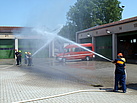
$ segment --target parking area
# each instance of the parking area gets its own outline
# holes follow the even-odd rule
[[[36,103],[93,103],[99,103],[99,102],[103,103],[107,103],[111,101],[111,103],[117,103],[115,102],[126,103],[135,103],[137,102],[136,97],[137,99],[137,65],[135,64],[127,64],[127,93],[122,93],[120,90],[118,93],[112,92],[114,79],[114,66],[113,64],[109,62],[99,61],[71,61],[64,63],[57,62],[57,61],[52,58],[48,59],[34,59],[33,62],[33,66],[27,66],[22,63],[22,66],[16,66],[14,60],[1,60],[0,71],[1,94],[0,98],[0,102],[3,103],[9,103],[13,102],[22,103],[29,103],[27,102]]]

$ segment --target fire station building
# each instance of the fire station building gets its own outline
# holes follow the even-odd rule
[[[25,29],[29,30],[32,28],[18,27],[13,27],[1,26],[0,29],[0,59],[13,59],[15,56],[15,49],[17,50],[21,50],[23,55],[24,55],[24,52],[29,52],[33,53],[37,50],[36,46],[39,40],[40,38],[41,40],[40,36],[33,35],[29,35],[29,31],[28,34],[29,36],[20,37],[14,36],[20,34],[23,28],[23,30]],[[39,55],[40,58],[40,56],[43,57],[48,57],[49,54],[48,49],[49,51],[49,47],[46,48],[41,51],[40,50],[40,54],[44,54],[43,55]]]
[[[100,54],[110,59],[113,59],[117,57],[117,53],[122,52],[128,63],[137,63],[137,17],[133,17],[128,19],[127,19],[111,23],[94,27],[83,30],[76,33],[76,42],[79,43],[93,43],[95,48],[95,52]],[[0,59],[14,58],[15,49],[26,50],[30,50],[35,47],[31,46],[33,45],[27,46],[29,45],[22,45],[21,43],[22,39],[24,42],[24,39],[27,41],[29,38],[17,38],[13,35],[14,33],[18,34],[22,31],[20,30],[24,27],[7,27],[1,26],[0,29]],[[101,59],[100,57],[96,56],[96,59]],[[50,55],[49,52],[45,54],[49,56]],[[32,41],[34,41],[35,37],[34,37]],[[47,49],[50,51],[50,48]],[[31,38],[32,40],[32,37]]]
[[[127,60],[127,62],[132,63],[137,63],[137,17],[134,17],[127,19],[111,23],[94,27],[83,30],[76,33],[76,42],[81,43],[89,43],[89,42],[93,43],[95,48],[95,52],[99,53],[108,58],[113,59],[117,57],[117,53],[121,52]],[[102,59],[100,58],[96,56],[97,59]]]
[[[16,48],[19,46],[14,44],[18,44],[14,42],[17,42],[16,38],[14,37],[13,32],[15,33],[16,30],[16,32],[20,31],[21,27],[13,27],[1,26],[0,29],[0,59],[5,59],[9,58],[7,59],[14,58],[15,48]]]

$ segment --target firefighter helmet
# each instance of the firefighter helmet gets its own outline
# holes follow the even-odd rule
[[[21,52],[21,50],[17,51],[20,52]]]
[[[123,56],[123,54],[122,53],[118,53],[118,56]]]

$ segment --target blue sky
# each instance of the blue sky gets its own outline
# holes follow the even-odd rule
[[[123,15],[122,19],[125,19],[137,16],[137,0],[118,0],[122,3],[120,4],[125,6],[124,9],[123,14],[122,17]]]
[[[0,5],[1,3],[0,10],[0,26],[23,26],[44,25],[49,28],[54,28],[58,25],[67,23],[66,22],[66,14],[69,10],[70,6],[74,5],[74,3],[78,0],[0,0]],[[132,17],[137,16],[137,8],[136,3],[137,5],[137,0],[119,0],[121,1],[121,5],[124,5],[125,7],[123,13],[123,19],[126,19]]]
[[[66,20],[66,11],[67,13],[70,7],[70,6],[74,4],[76,0],[0,0],[0,5],[1,3],[0,10],[0,26],[23,26],[44,25],[50,28],[53,26],[56,26],[60,24],[65,24]]]

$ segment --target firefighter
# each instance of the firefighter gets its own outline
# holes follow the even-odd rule
[[[19,50],[18,59],[19,57],[19,63],[21,66],[22,55],[21,50]]]
[[[123,93],[126,93],[126,78],[125,67],[125,63],[126,61],[124,57],[123,59],[123,54],[122,53],[118,53],[117,57],[118,55],[118,58],[111,62],[114,63],[116,65],[115,74],[115,79],[114,92],[118,92],[118,84],[120,83],[122,87]]]
[[[29,51],[27,55],[28,59],[28,66],[31,66],[32,64],[32,57],[30,52]]]
[[[15,49],[16,61],[16,65],[19,65],[19,53],[17,49]]]
[[[25,52],[24,59],[25,64],[27,64],[28,59],[27,61],[28,58],[27,57],[27,52]]]

